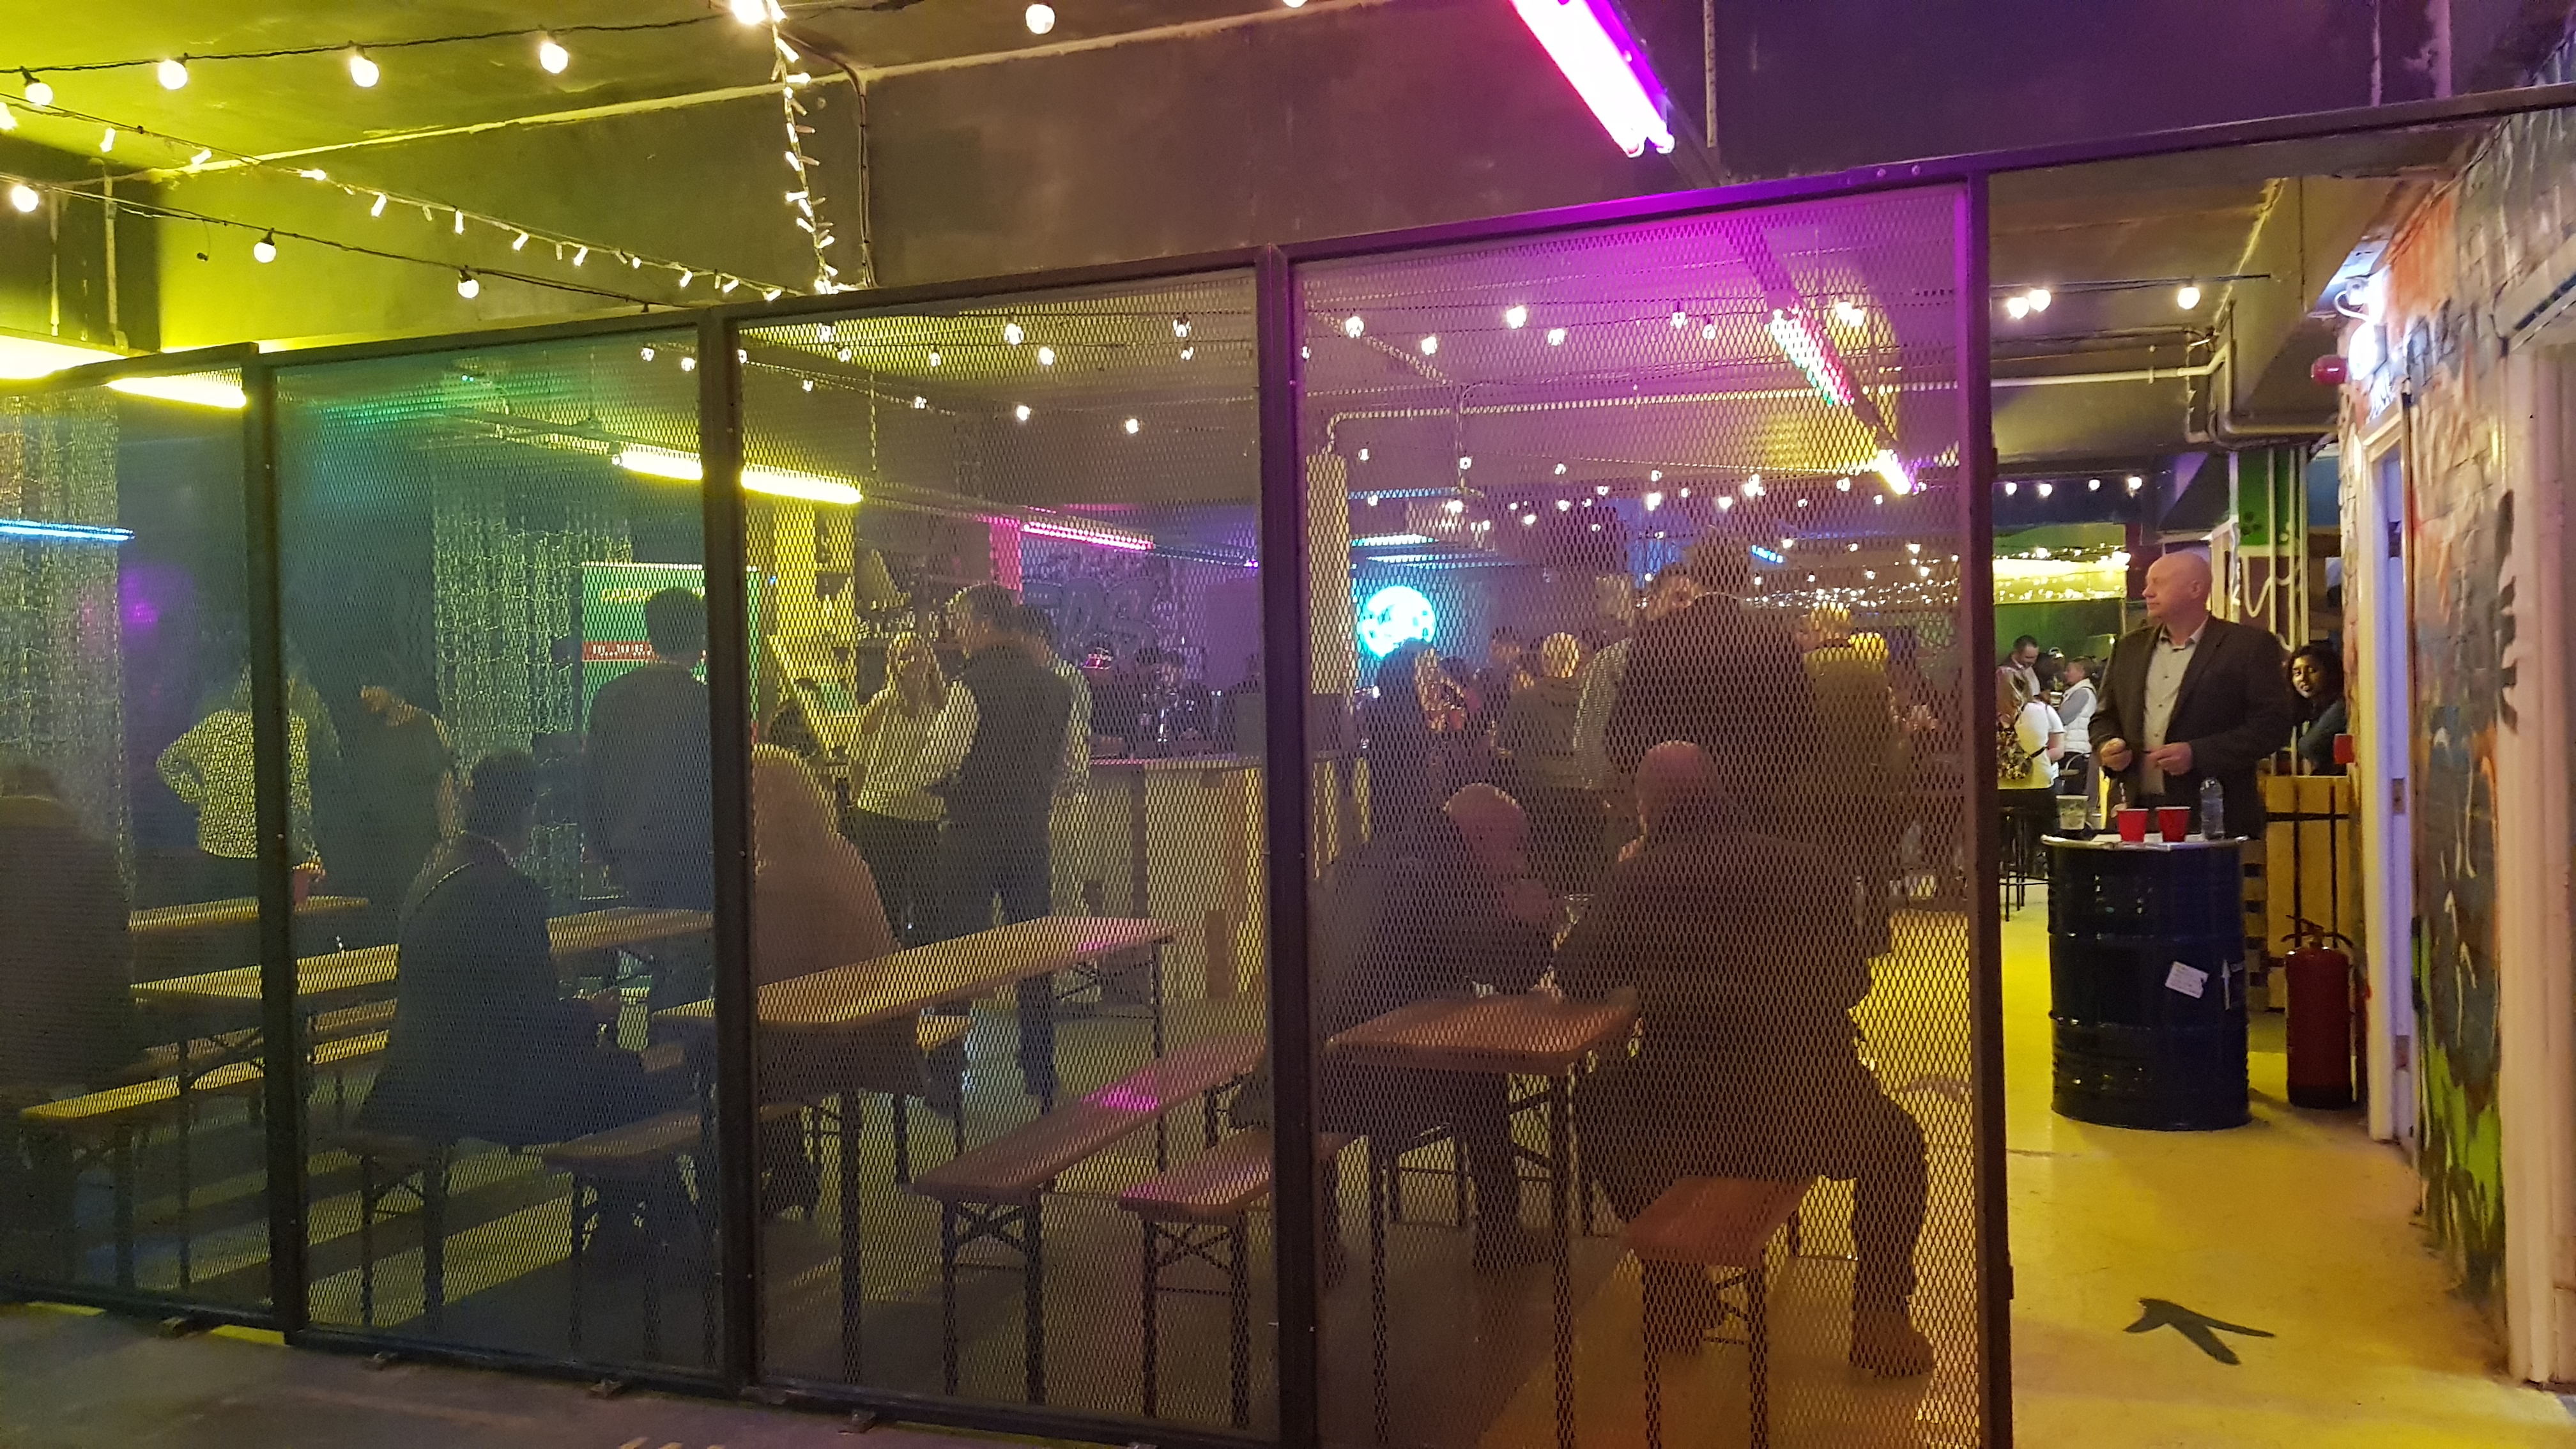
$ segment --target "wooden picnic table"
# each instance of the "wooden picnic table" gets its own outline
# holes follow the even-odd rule
[[[875,1026],[1062,971],[1085,970],[1110,957],[1168,944],[1177,932],[1171,924],[1154,920],[1049,916],[763,985],[756,996],[757,1029],[763,1036],[814,1042],[845,1041]],[[841,1085],[839,1114],[839,1277],[844,1377],[857,1382],[862,1369],[861,1188],[860,1176],[864,1054],[840,1050],[816,1055],[844,1064],[850,1076]],[[711,1033],[715,1024],[713,1001],[700,1001],[658,1012],[654,1018],[695,1034]],[[1163,1055],[1162,992],[1153,992],[1155,1056]],[[1158,960],[1152,975],[1159,984],[1162,969]],[[1041,996],[1050,1011],[1053,992]]]
[[[1475,996],[1442,996],[1414,1002],[1332,1036],[1324,1047],[1328,1060],[1339,1064],[1410,1070],[1546,1078],[1547,1090],[1514,1106],[1545,1105],[1548,1125],[1547,1169],[1550,1186],[1556,1428],[1560,1449],[1574,1449],[1573,1307],[1570,1269],[1572,1173],[1570,1115],[1575,1074],[1586,1060],[1625,1041],[1639,1017],[1636,1002],[1627,992],[1602,1001],[1577,1002],[1531,992]],[[1375,1431],[1381,1444],[1389,1439],[1386,1274],[1387,1181],[1394,1168],[1393,1154],[1370,1142],[1369,1203],[1372,1262],[1371,1307]]]
[[[178,904],[136,910],[129,915],[129,932],[138,942],[255,925],[259,918],[259,901],[253,897]],[[326,917],[363,911],[372,903],[364,897],[315,894],[296,909],[298,918]]]
[[[707,932],[713,918],[706,912],[617,908],[555,918],[547,923],[553,952],[560,959]],[[398,978],[398,948],[390,944],[302,958],[296,963],[298,1008],[308,1015],[387,995]],[[262,972],[259,966],[242,967],[136,984],[130,990],[138,1004],[155,1009],[219,1017],[248,1017],[255,1024],[262,999]]]

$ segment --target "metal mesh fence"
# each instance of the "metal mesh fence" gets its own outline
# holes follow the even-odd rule
[[[1942,189],[1784,206],[1302,268],[1303,444],[1314,567],[1310,682],[1327,735],[1316,770],[1325,819],[1354,823],[1318,842],[1311,966],[1321,1123],[1346,1136],[1326,1212],[1323,1427],[1331,1440],[1436,1445],[1975,1443],[1981,1431],[1964,791],[1986,748],[1962,685],[1958,195]]]
[[[754,570],[754,972],[760,986],[762,1370],[771,1375],[1225,1428],[1272,1423],[1275,1367],[1263,1071],[1257,473],[1251,283],[1235,274],[963,302],[753,328],[743,335],[747,548]]]
[[[300,885],[351,901],[346,911],[296,920],[296,1002],[311,1090],[307,1132],[309,1308],[312,1323],[559,1359],[706,1368],[715,1357],[713,1161],[703,1073],[652,1013],[708,994],[711,818],[700,495],[694,486],[697,389],[660,334],[284,369],[277,379],[282,606],[291,732],[311,788],[293,827]]]
[[[32,393],[0,400],[0,1279],[240,1306],[268,1298],[266,1197],[255,1033],[184,1009],[161,990],[170,977],[256,965],[249,713],[240,390],[231,375],[204,374]]]

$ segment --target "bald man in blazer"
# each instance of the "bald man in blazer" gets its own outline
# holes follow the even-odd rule
[[[2127,783],[2131,804],[2197,805],[2202,779],[2215,776],[2224,791],[2226,826],[2231,835],[2260,838],[2266,818],[2256,774],[2257,763],[2283,748],[2295,728],[2299,705],[2287,681],[2284,648],[2268,631],[2215,618],[2207,608],[2213,580],[2207,559],[2195,553],[2168,553],[2148,569],[2144,595],[2149,625],[2120,639],[2105,674],[2090,733],[2099,766]]]

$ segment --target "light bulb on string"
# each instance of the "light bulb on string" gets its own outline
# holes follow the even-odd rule
[[[1037,352],[1037,357],[1041,366],[1053,366],[1056,360],[1055,350],[1050,346],[1041,345]]]
[[[460,209],[453,213],[453,222],[452,231],[458,235],[463,235],[465,228],[465,215]]]
[[[1567,328],[1557,327],[1548,330],[1546,337],[1549,346],[1561,346],[1566,342],[1568,334]]]
[[[571,58],[568,50],[551,36],[541,36],[537,49],[538,62],[543,70],[550,74],[561,74],[568,68]]]
[[[181,59],[164,59],[155,66],[156,78],[163,89],[171,91],[182,89],[188,84],[190,77],[187,65]]]
[[[99,144],[99,151],[103,154],[112,153],[118,136],[117,130],[113,126],[105,129]]]
[[[839,362],[848,363],[852,358],[855,350],[847,345],[837,349],[836,357]]]
[[[1008,322],[1002,330],[1002,337],[1006,345],[1019,346],[1025,339],[1024,330],[1015,322]]]
[[[1342,329],[1347,338],[1357,339],[1363,335],[1365,328],[1364,319],[1356,314],[1343,319]]]
[[[274,261],[278,251],[275,240],[274,233],[270,232],[262,236],[250,249],[255,261],[264,264]]]
[[[1705,321],[1700,331],[1700,336],[1703,341],[1714,341],[1717,336],[1717,326],[1713,317]]]
[[[1184,316],[1175,318],[1172,324],[1173,334],[1176,339],[1186,339],[1190,336],[1191,324],[1188,318]]]
[[[2202,289],[2196,284],[2186,283],[2177,290],[2176,301],[2179,308],[2187,311],[2195,309],[2202,299]]]
[[[1418,344],[1420,352],[1425,356],[1436,355],[1439,349],[1439,339],[1436,335],[1425,335]]]
[[[729,0],[728,9],[734,20],[745,25],[758,25],[766,23],[770,18],[768,0]]]
[[[1141,420],[1133,416],[1124,420],[1123,429],[1130,436],[1136,436],[1141,430]]]
[[[2029,302],[2023,295],[2015,294],[2006,298],[2003,305],[2009,317],[2017,321],[2026,318],[2030,311]]]
[[[1682,330],[1687,326],[1688,318],[1685,312],[1677,308],[1671,315],[1669,321],[1671,328],[1677,331]]]
[[[915,395],[910,405],[916,410],[926,410],[929,405],[925,396]]]
[[[1195,353],[1195,345],[1185,345],[1179,351],[1180,360],[1186,361],[1193,360]]]
[[[942,355],[938,350],[934,349],[927,353],[927,364],[934,368],[941,366],[942,362]]]
[[[346,59],[346,67],[352,83],[361,88],[371,88],[377,85],[381,76],[380,66],[361,49],[352,49]]]
[[[30,213],[36,210],[41,203],[41,195],[36,189],[23,182],[16,182],[9,187],[8,195],[11,206],[20,213]]]
[[[1514,330],[1522,329],[1528,321],[1528,310],[1526,306],[1516,304],[1504,310],[1504,320],[1507,327]]]
[[[810,378],[800,379],[801,390],[807,393],[812,393],[815,389],[815,381]]]
[[[0,132],[14,130],[17,125],[17,119],[4,102],[0,102]]]
[[[388,204],[388,196],[379,192],[369,210],[369,215],[373,218],[381,218]]]
[[[457,293],[462,298],[470,300],[478,296],[481,289],[479,279],[469,270],[461,270],[456,286]]]
[[[684,372],[694,371],[697,366],[695,356],[685,355],[681,358],[680,366]]]
[[[1056,13],[1052,6],[1044,3],[1036,3],[1028,6],[1024,13],[1024,21],[1029,32],[1036,35],[1045,35],[1053,29],[1056,21]]]
[[[50,84],[31,72],[21,71],[24,81],[22,92],[25,102],[33,107],[48,108],[54,103],[55,91]]]
[[[530,239],[530,235],[523,231],[518,233],[512,244],[511,249],[515,251],[523,250]]]
[[[1024,423],[1030,420],[1032,413],[1031,407],[1026,404],[1018,404],[1013,411],[1017,421]]]
[[[655,348],[648,344],[641,347],[639,351],[642,360],[648,362],[655,360],[656,354]]]
[[[577,248],[572,259],[572,265],[576,267],[582,266],[590,252],[586,245]]]

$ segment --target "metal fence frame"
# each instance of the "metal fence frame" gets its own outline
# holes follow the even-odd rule
[[[354,361],[663,331],[694,321],[697,331],[715,794],[720,1362],[711,1374],[620,1367],[606,1372],[622,1382],[1016,1434],[1216,1449],[1317,1446],[1320,1382],[1314,1080],[1306,969],[1309,836],[1305,489],[1297,423],[1302,390],[1297,265],[1925,187],[1955,186],[1962,509],[1960,587],[1969,679],[1993,670],[1991,575],[1993,449],[1988,378],[1988,182],[1998,174],[2493,119],[2576,106],[2576,83],[1889,165],[1383,233],[1048,272],[353,344],[270,354],[242,345],[82,365],[9,392],[42,392],[94,386],[115,378],[238,368],[247,400],[242,422],[249,566],[266,1038],[299,1062],[292,955],[275,395],[279,372]],[[1255,284],[1265,709],[1267,1000],[1278,1097],[1274,1233],[1278,1312],[1278,1439],[1152,1421],[835,1385],[781,1384],[760,1373],[755,1237],[737,1226],[755,1220],[754,1053],[749,953],[751,878],[747,760],[750,645],[744,621],[741,368],[735,351],[743,328],[850,311],[1227,271],[1250,270]],[[304,1073],[266,1077],[270,1306],[264,1311],[74,1285],[0,1281],[0,1299],[46,1300],[276,1329],[291,1343],[596,1380],[602,1366],[312,1326],[307,1319]],[[1999,927],[1989,912],[1970,911],[1972,1049],[1975,1064],[1982,1419],[1988,1445],[2012,1443],[2010,1304],[2013,1283],[2005,1216]],[[1972,771],[1973,899],[1992,898],[1998,855],[1991,779]]]

